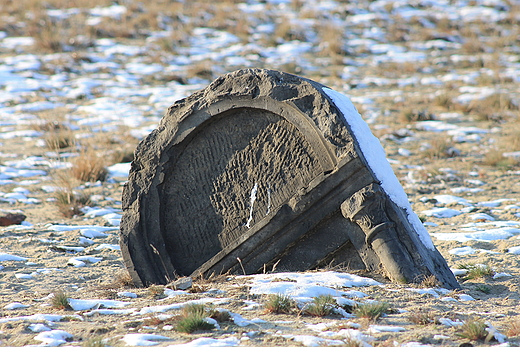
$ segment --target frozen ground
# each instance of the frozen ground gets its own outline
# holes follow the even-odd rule
[[[459,345],[468,340],[460,336],[462,322],[475,318],[486,322],[491,340],[471,343],[519,346],[520,336],[510,328],[519,323],[520,289],[520,119],[520,4],[516,1],[487,0],[465,1],[315,1],[172,2],[167,9],[125,0],[115,4],[99,0],[89,8],[53,6],[57,1],[49,1],[46,8],[29,1],[0,4],[0,210],[28,215],[23,225],[0,227],[0,346],[80,346],[101,338],[109,346],[143,345],[230,346],[266,345],[311,346],[351,344],[385,346]],[[220,74],[246,67],[279,69],[309,77],[349,96],[382,144],[415,212],[421,217],[434,242],[459,278],[464,290],[452,293],[444,289],[390,284],[382,281],[334,271],[227,277],[197,283],[197,292],[174,291],[170,288],[140,289],[125,286],[117,233],[121,213],[119,192],[129,170],[128,156],[138,141],[155,127],[169,104],[203,87]],[[74,192],[89,195],[92,206],[83,208],[80,216],[65,219],[56,208],[56,191],[64,189],[62,177],[89,148],[105,158],[109,176],[102,182],[78,182],[71,187]],[[192,335],[177,333],[169,321],[186,303],[196,301],[229,311],[233,321],[221,323],[219,329]],[[275,315],[264,312],[262,305],[270,293],[283,293],[294,297],[302,308],[314,295],[331,294],[338,303],[335,315],[319,318],[301,314]],[[377,322],[367,323],[339,308],[344,305],[374,301],[388,302],[393,309]],[[69,294],[72,311],[57,310],[51,306],[52,295],[59,289]],[[417,325],[408,318],[421,310],[432,312],[437,324]],[[490,276],[468,279],[468,268],[483,266],[492,269]],[[55,146],[62,136],[72,143]]]

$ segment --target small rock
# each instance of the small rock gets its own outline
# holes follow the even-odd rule
[[[168,287],[172,288],[176,290],[186,290],[192,287],[193,284],[192,279],[191,277],[182,277],[168,284],[167,288]]]
[[[23,214],[19,213],[4,213],[0,212],[0,226],[20,225],[26,218],[27,217]]]

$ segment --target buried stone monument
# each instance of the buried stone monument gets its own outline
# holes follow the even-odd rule
[[[396,282],[417,282],[433,275],[443,287],[454,289],[459,285],[418,218],[412,210],[406,196],[385,157],[384,151],[348,98],[316,82],[285,73],[270,70],[246,69],[224,75],[202,90],[173,104],[155,130],[139,144],[123,194],[123,216],[121,224],[121,248],[126,265],[136,285],[164,284],[178,277],[215,273],[255,273],[267,270],[300,271],[317,268],[332,263],[344,263],[347,267],[379,273]]]

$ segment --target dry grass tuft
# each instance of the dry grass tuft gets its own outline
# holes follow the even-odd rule
[[[146,326],[155,326],[153,327],[159,326],[171,320],[172,319],[168,319],[164,320],[156,316],[151,316],[153,317],[149,317],[144,320],[143,323]]]
[[[453,96],[448,93],[443,93],[436,96],[433,101],[433,105],[440,107],[446,110],[452,110],[455,106],[456,105],[454,101],[453,100]]]
[[[435,315],[433,312],[429,311],[417,311],[412,313],[407,317],[410,322],[417,325],[424,325],[435,324],[436,322]]]
[[[148,295],[154,298],[159,298],[164,295],[164,286],[160,285],[152,285],[148,287]]]
[[[44,140],[48,148],[54,151],[58,151],[62,149],[71,147],[75,145],[75,139],[74,135],[71,130],[66,129],[61,130],[49,131],[44,136]]]
[[[77,192],[73,190],[77,182],[66,172],[63,172],[55,174],[54,181],[58,188],[54,193],[55,205],[64,217],[71,218],[74,216],[83,214],[81,208],[90,205],[90,196],[83,192]]]
[[[34,123],[32,127],[36,130],[46,132],[53,132],[58,131],[69,130],[69,127],[63,124],[62,122],[55,119],[49,119],[52,117],[48,116],[44,116],[46,117],[41,117],[38,121]],[[58,111],[58,113],[57,118],[61,118]],[[56,117],[56,115],[55,114],[52,118]]]
[[[129,288],[134,288],[135,286],[132,279],[130,275],[127,271],[121,271],[114,276],[113,280],[109,283],[102,286],[103,289],[110,289]]]
[[[512,119],[512,120],[502,125],[502,130],[500,136],[493,149],[489,150],[485,155],[483,159],[483,164],[496,167],[500,169],[508,170],[520,165],[520,161],[517,156],[513,155],[516,152],[520,151],[520,122],[516,119]]]
[[[520,104],[508,95],[503,93],[495,93],[483,99],[472,100],[466,107],[464,111],[478,117],[478,119],[495,121],[504,119],[507,116],[520,109]]]
[[[339,62],[341,61],[340,59],[346,54],[345,50],[343,46],[344,42],[344,29],[338,26],[328,22],[325,23],[325,24],[318,27],[317,31],[320,38],[319,53],[324,56],[334,58]]]
[[[213,70],[213,63],[211,63],[207,61],[201,61],[201,62],[191,65],[186,69],[186,73],[188,78],[195,77],[201,78],[209,81],[213,80],[216,76],[216,74]]]
[[[439,281],[434,274],[429,276],[426,276],[419,284],[420,287],[427,288],[433,288],[441,286]]]
[[[282,313],[289,314],[295,309],[296,305],[295,301],[289,296],[282,294],[273,294],[269,295],[264,305],[265,310],[270,313]]]
[[[372,302],[370,303],[360,304],[355,307],[353,313],[356,317],[361,318],[367,319],[371,321],[376,321],[390,308],[390,304],[383,302]]]
[[[115,276],[115,281],[113,281],[121,286],[119,287],[134,287],[134,283],[132,278],[128,272],[127,271],[123,271]]]
[[[92,149],[88,149],[81,152],[79,156],[75,158],[72,162],[72,166],[70,170],[72,176],[81,181],[85,182],[90,181],[90,182],[103,181],[105,180],[108,174],[108,170],[106,168],[107,164],[105,158],[99,155]]]
[[[463,43],[462,47],[462,51],[467,54],[476,54],[483,53],[489,50],[489,47],[482,42],[478,37],[473,37],[468,39]]]
[[[275,44],[276,40],[281,41],[291,41],[295,40],[300,41],[306,41],[305,31],[304,27],[297,25],[289,19],[282,20],[281,18],[276,24],[276,28],[273,37],[274,41],[273,44]]]
[[[506,335],[509,337],[520,337],[520,318],[517,317],[517,318],[508,322],[508,325],[506,329]]]
[[[38,115],[39,119],[32,124],[32,128],[38,131],[44,132],[43,138],[47,147],[54,151],[58,151],[62,149],[74,146],[76,141],[72,130],[64,122],[65,114],[66,116],[68,110],[61,108],[51,110],[54,112],[44,111]]]
[[[187,333],[192,333],[196,331],[207,330],[211,330],[216,327],[205,319],[208,318],[210,314],[209,310],[207,310],[205,306],[201,304],[189,304],[182,308],[179,321],[177,323],[177,331]]]
[[[488,332],[486,330],[486,325],[483,321],[476,319],[470,319],[461,326],[460,331],[457,335],[463,338],[473,341],[485,340],[488,336]]]
[[[424,110],[418,111],[414,109],[410,108],[405,108],[399,113],[398,118],[400,122],[405,123],[410,123],[418,121],[421,121],[434,120],[434,115]]]
[[[38,21],[31,22],[28,28],[28,32],[29,36],[34,37],[36,42],[35,46],[40,51],[52,52],[69,51],[75,48],[85,48],[91,45],[91,39],[82,34],[86,32],[86,31],[84,26],[74,24],[68,20],[55,20],[44,14],[39,17]],[[84,23],[84,20],[79,20],[74,23]]]
[[[69,296],[61,290],[60,290],[53,292],[53,296],[51,300],[51,306],[56,309],[61,310],[71,310],[72,308],[69,303]]]
[[[229,269],[226,273],[218,274],[214,272],[212,272],[208,275],[204,274],[200,274],[195,278],[193,279],[195,283],[206,286],[211,284],[218,283],[226,283],[230,275],[230,271]]]
[[[55,203],[59,210],[62,215],[68,218],[78,215],[82,215],[81,208],[90,205],[90,197],[85,194],[80,194],[75,192],[71,190],[60,190],[55,191]]]
[[[470,279],[489,278],[493,276],[494,272],[488,265],[480,264],[474,264],[468,263],[466,264],[461,264],[457,267],[460,269],[464,269],[468,271],[466,274],[465,279]]]
[[[501,143],[503,148],[507,149],[507,151],[520,151],[520,122],[517,117],[516,121],[512,121],[507,123],[503,126],[503,133],[501,137]]]
[[[486,153],[483,159],[482,163],[485,165],[496,167],[500,169],[506,170],[510,169],[519,163],[512,158],[508,157],[504,157],[505,150],[492,149]]]
[[[422,155],[426,158],[433,160],[443,158],[453,157],[458,155],[458,151],[449,145],[448,141],[450,140],[442,137],[436,137],[430,142],[429,146],[422,151]]]
[[[311,303],[305,307],[304,312],[309,315],[317,317],[321,317],[326,316],[334,312],[334,308],[337,304],[336,299],[330,295],[319,295],[321,296],[314,297]]]

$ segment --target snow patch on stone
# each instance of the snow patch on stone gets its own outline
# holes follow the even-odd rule
[[[328,88],[323,88],[323,90],[330,98],[343,115],[359,144],[361,151],[367,162],[369,167],[380,182],[381,186],[395,204],[405,210],[409,221],[425,246],[430,249],[435,249],[432,241],[428,233],[417,216],[412,209],[407,196],[403,189],[387,159],[384,150],[379,141],[372,133],[367,124],[362,118],[348,97],[338,92]]]

